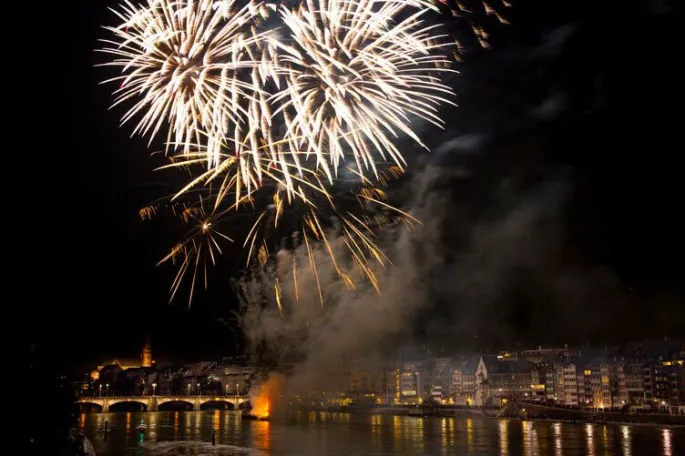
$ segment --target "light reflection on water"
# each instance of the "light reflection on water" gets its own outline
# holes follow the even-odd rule
[[[500,454],[577,456],[584,455],[639,455],[644,454],[670,456],[685,454],[685,429],[653,426],[599,425],[488,419],[477,417],[440,418],[332,413],[295,413],[283,419],[271,422],[242,420],[238,411],[212,411],[131,412],[84,414],[79,417],[79,426],[93,443],[99,456],[145,456],[149,455],[178,456],[266,454],[332,455],[367,454],[381,455],[402,454],[430,455],[439,454],[480,455]],[[142,421],[149,427],[142,436],[134,427]],[[105,420],[111,429],[110,434],[104,435]],[[215,445],[211,444],[215,433]]]
[[[553,424],[554,440],[555,456],[562,456],[563,454],[562,426],[561,422]]]
[[[469,417],[470,418],[466,418],[465,423],[466,427],[467,447],[469,452],[473,452],[474,447],[473,442],[474,438],[473,425],[473,419]]]
[[[610,446],[608,439],[609,431],[608,433],[608,428],[604,425],[602,428],[602,440],[604,451],[604,456],[608,456],[610,454],[609,450]]]
[[[621,425],[622,440],[623,456],[632,456],[631,439],[631,430],[629,426],[623,425],[622,427]]]
[[[508,445],[509,441],[508,432],[509,420],[501,420],[499,423],[499,431],[500,453],[501,456],[509,456],[509,449]]]
[[[523,452],[524,456],[532,456],[532,434],[531,436],[533,422],[529,421],[521,421],[522,436]]]
[[[663,429],[662,433],[663,439],[663,455],[666,456],[673,456],[672,445],[671,441],[672,437],[672,431],[669,429]]]
[[[587,438],[587,455],[590,456],[594,456],[595,454],[594,439],[594,429],[593,425],[589,423],[585,425]]]

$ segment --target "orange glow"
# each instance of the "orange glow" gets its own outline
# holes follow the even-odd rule
[[[251,413],[259,418],[268,418],[272,412],[272,405],[279,396],[283,390],[284,384],[284,378],[281,376],[276,374],[272,374],[265,383],[261,385],[255,395],[250,397],[250,403],[252,407]]]
[[[270,409],[269,404],[269,398],[266,396],[261,394],[255,398],[255,402],[252,409],[251,413],[259,417],[268,417]]]

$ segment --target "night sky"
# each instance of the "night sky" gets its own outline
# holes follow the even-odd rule
[[[463,81],[458,87],[462,121],[458,126],[460,134],[488,132],[488,147],[472,162],[473,177],[455,188],[471,211],[488,205],[487,199],[475,197],[510,174],[525,182],[549,167],[568,169],[572,180],[571,198],[562,218],[565,235],[562,261],[580,268],[604,268],[617,282],[618,296],[606,301],[614,318],[626,321],[608,331],[583,333],[582,324],[573,329],[579,341],[600,338],[599,333],[615,339],[685,335],[683,268],[682,170],[680,160],[681,125],[676,102],[681,91],[678,59],[675,1],[593,2],[515,0],[508,26],[494,24],[492,50],[468,53],[461,68]],[[97,360],[105,356],[136,356],[147,335],[151,335],[157,356],[181,359],[204,358],[241,352],[241,337],[233,316],[237,303],[225,278],[239,271],[241,259],[228,259],[216,273],[209,293],[199,293],[190,309],[184,296],[170,304],[167,299],[173,268],[154,266],[175,240],[176,233],[161,229],[160,224],[140,222],[138,208],[171,191],[168,178],[151,170],[162,161],[150,158],[145,139],[129,137],[131,126],[118,127],[121,110],[108,110],[112,87],[97,85],[111,73],[93,66],[106,58],[93,50],[104,33],[100,26],[114,19],[105,9],[114,2],[82,1],[71,5],[72,16],[65,48],[61,150],[69,150],[69,165],[56,162],[52,179],[62,184],[49,222],[60,241],[50,243],[60,254],[49,255],[40,270],[51,293],[41,300],[39,338],[49,342],[55,352],[72,362]],[[512,300],[500,304],[511,314],[506,322],[515,334],[518,327],[526,327],[527,342],[557,342],[544,323],[529,329],[530,294],[511,291]],[[451,315],[439,298],[428,312]],[[539,112],[536,122],[523,122],[524,113]]]

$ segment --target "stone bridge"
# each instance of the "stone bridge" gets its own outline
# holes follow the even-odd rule
[[[171,402],[184,403],[192,405],[193,410],[200,410],[202,406],[208,403],[222,403],[228,406],[230,404],[231,408],[237,409],[248,400],[248,396],[207,396],[203,395],[197,396],[165,396],[156,395],[152,396],[109,396],[81,397],[76,402],[80,404],[93,404],[101,407],[101,412],[108,412],[111,406],[120,403],[130,403],[139,404],[148,411],[157,411],[160,405]]]

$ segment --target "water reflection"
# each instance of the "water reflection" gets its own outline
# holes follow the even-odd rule
[[[532,456],[532,447],[531,443],[532,435],[531,436],[532,422],[530,421],[521,421],[522,431],[522,440],[523,452],[524,456]]]
[[[215,431],[218,431],[220,426],[220,420],[221,414],[219,410],[215,410],[213,415],[212,422],[212,426]]]
[[[402,420],[400,416],[392,416],[393,440],[393,450],[397,451],[402,449],[402,439],[403,435],[402,430]]]
[[[271,448],[271,438],[270,427],[271,425],[269,421],[261,421],[257,423],[259,432],[258,435],[260,437],[259,444],[263,450],[268,450]]]
[[[622,435],[622,442],[623,454],[626,456],[631,456],[632,453],[631,448],[631,434],[630,436],[631,431],[629,426],[625,425],[621,427]]]
[[[500,452],[500,456],[509,456],[508,443],[509,438],[508,434],[509,420],[503,420],[499,422],[499,430]]]
[[[455,420],[452,418],[441,418],[441,449],[443,454],[451,454],[450,449],[454,448],[455,440]]]
[[[97,415],[98,417],[96,421],[97,423],[97,428],[100,429],[104,429],[104,424],[106,420],[106,418],[105,417],[109,414],[105,414],[101,413]]]
[[[672,433],[670,429],[663,429],[662,433],[663,445],[663,452],[664,456],[673,456],[671,438],[672,440]]]
[[[381,443],[382,417],[379,415],[372,415],[371,418],[371,422],[372,442],[374,445],[378,445]]]
[[[414,450],[417,450],[423,453],[424,449],[424,441],[425,443],[424,434],[424,426],[425,420],[422,418],[418,418],[416,423],[416,427],[412,429],[412,437],[411,442],[412,440]]]
[[[180,412],[176,411],[173,416],[173,436],[174,440],[178,439],[179,435],[179,422]]]
[[[206,411],[142,412],[91,414],[81,415],[79,425],[95,446],[98,456],[253,456],[311,454],[342,456],[357,454],[426,456],[435,454],[468,456],[483,455],[553,455],[568,456],[587,455],[604,456],[652,454],[670,456],[685,454],[683,443],[684,430],[634,426],[573,424],[487,419],[476,417],[434,417],[418,418],[409,416],[325,414],[310,421],[306,411],[299,420],[289,416],[287,421],[260,422],[242,420],[238,411]],[[142,421],[149,425],[143,439],[135,426]],[[105,420],[109,420],[112,430],[107,440],[102,431]],[[216,446],[212,445],[212,434],[216,434]]]
[[[539,426],[535,428],[536,434],[536,451],[541,454],[546,455],[550,454],[549,442],[551,442],[550,435],[550,425],[545,425],[543,426]]]
[[[148,425],[146,433],[147,434],[146,438],[148,438],[153,441],[157,439],[157,425],[159,414],[157,413],[152,413],[148,414],[148,420]]]
[[[472,418],[467,418],[466,421],[467,446],[467,447],[469,451],[473,451],[474,446],[473,442],[474,438],[473,426],[473,422]]]
[[[125,421],[125,427],[124,431],[125,435],[125,447],[128,447],[129,442],[130,438],[131,426],[131,412],[126,412]]]
[[[554,440],[555,456],[563,456],[562,430],[562,423],[554,423],[553,428],[554,436]]]
[[[534,426],[532,422],[531,423],[531,429],[530,433],[532,452],[533,455],[538,456],[540,455],[540,447],[538,433]]]
[[[450,418],[447,423],[448,429],[448,443],[452,448],[455,444],[455,423],[456,419]]]
[[[442,454],[446,454],[447,453],[449,442],[448,444],[447,427],[447,418],[442,418],[441,421],[441,450]]]
[[[586,434],[587,450],[586,454],[589,456],[594,456],[595,452],[594,439],[594,429],[592,424],[586,424],[585,428]]]
[[[602,444],[604,447],[604,456],[608,456],[609,454],[609,431],[606,426],[602,426]]]

